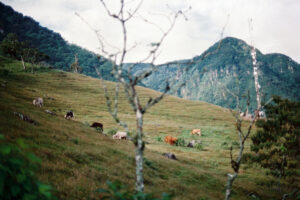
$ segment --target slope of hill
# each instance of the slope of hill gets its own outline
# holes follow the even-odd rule
[[[30,17],[21,15],[22,14],[15,11],[9,6],[7,6],[0,2],[0,41],[9,33],[16,33],[20,41],[28,41],[33,47],[37,48],[42,52],[50,56],[49,63],[59,69],[62,69],[66,71],[70,71],[70,66],[74,61],[74,55],[77,54],[79,63],[81,66],[84,74],[94,77],[98,77],[94,67],[99,67],[99,70],[103,73],[101,73],[106,80],[113,80],[113,78],[110,74],[108,70],[110,69],[110,63],[106,61],[105,65],[99,62],[96,54],[80,47],[76,45],[68,43],[62,38],[60,34],[39,25],[39,23],[34,20]]]
[[[114,141],[109,134],[113,129],[121,129],[113,121],[107,110],[101,84],[106,83],[112,95],[115,83],[92,78],[83,75],[54,70],[45,69],[41,67],[35,68],[34,74],[23,71],[21,63],[0,56],[0,83],[6,82],[6,87],[0,87],[0,133],[4,134],[7,139],[14,142],[18,138],[23,138],[30,146],[33,151],[43,160],[41,169],[38,175],[41,181],[51,184],[57,190],[56,195],[61,199],[93,199],[97,197],[95,190],[100,187],[104,189],[106,180],[119,181],[133,190],[135,179],[134,145],[129,141]],[[234,120],[229,111],[220,107],[202,102],[195,102],[178,98],[173,96],[167,96],[163,101],[146,112],[144,126],[146,144],[144,167],[146,192],[151,192],[158,195],[164,192],[174,195],[174,200],[191,199],[222,199],[227,178],[226,174],[230,172],[229,153],[228,147],[237,139],[234,128]],[[231,199],[249,199],[247,194],[254,193],[264,199],[274,199],[277,194],[269,184],[272,179],[266,176],[260,168],[254,168],[243,166],[240,174],[234,185],[234,193]],[[201,128],[203,134],[201,138],[202,144],[202,149],[195,149],[184,147],[171,146],[162,142],[164,136],[169,135],[180,137],[186,140],[199,139],[195,136],[189,136],[192,128]],[[135,115],[131,110],[123,92],[120,97],[119,117],[129,123],[131,132],[135,132]],[[149,96],[156,96],[160,93],[150,89],[138,87],[142,102],[146,103]],[[37,126],[23,121],[12,113],[17,112],[27,115],[38,122]],[[104,135],[89,127],[88,125],[95,121],[104,123]],[[44,98],[44,106],[39,108],[32,105],[32,99],[39,96]],[[75,120],[64,120],[63,115],[70,109],[75,112]],[[166,152],[174,152],[179,160],[174,161],[161,156]],[[52,116],[45,112],[46,109],[56,112],[57,116]]]
[[[178,61],[178,64],[165,64],[158,67],[160,68],[147,79],[142,82],[145,86],[159,91],[163,91],[166,80],[180,82],[186,82],[185,86],[178,90],[173,94],[186,99],[204,101],[225,107],[234,108],[236,107],[235,97],[231,96],[224,88],[228,88],[232,92],[238,94],[240,98],[247,93],[247,90],[250,89],[251,102],[251,109],[256,108],[255,92],[252,63],[250,51],[251,47],[241,40],[229,37],[215,44],[201,55],[190,60]],[[300,100],[300,65],[287,56],[280,54],[263,54],[257,49],[257,60],[259,68],[259,82],[261,86],[261,91],[263,95],[263,100],[266,101],[273,95],[277,95],[294,100]],[[136,73],[139,73],[146,64],[136,67]],[[245,107],[246,101],[245,97],[242,101],[242,106]],[[206,55],[204,59],[201,58]]]

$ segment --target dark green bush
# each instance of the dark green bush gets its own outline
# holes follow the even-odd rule
[[[51,187],[38,181],[35,175],[34,175],[40,164],[41,160],[33,154],[26,151],[26,146],[21,139],[17,140],[17,145],[6,141],[3,135],[0,134],[0,199],[3,200],[19,199],[30,200],[43,200],[54,199],[54,197],[51,193]]]
[[[175,143],[176,146],[185,146],[185,140],[182,138],[178,138]]]
[[[163,141],[161,136],[157,136],[156,139],[158,142],[162,142]]]
[[[107,132],[108,135],[112,135],[116,134],[117,130],[118,129],[109,129]]]
[[[103,129],[99,127],[96,127],[96,131],[101,132],[99,133],[103,133]]]
[[[196,143],[195,148],[202,151],[203,149],[204,151],[204,148],[202,144],[197,144]]]
[[[117,182],[112,182],[108,181],[107,183],[108,187],[107,189],[98,189],[97,192],[100,193],[99,197],[101,198],[100,199],[119,200],[171,200],[171,196],[165,193],[163,193],[161,198],[154,198],[152,194],[138,193],[131,192],[128,188],[122,185],[121,183]]]

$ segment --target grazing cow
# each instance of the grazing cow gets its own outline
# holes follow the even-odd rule
[[[43,106],[43,98],[39,97],[37,99],[36,97],[33,101],[33,105],[41,107]]]
[[[196,135],[201,136],[201,129],[194,129],[191,131],[191,135],[195,135],[196,133]]]
[[[73,111],[68,111],[64,117],[64,118],[69,120],[74,118],[74,114]]]
[[[172,145],[174,145],[177,140],[177,138],[170,136],[166,136],[164,141],[169,144]]]
[[[187,147],[194,148],[197,144],[201,144],[202,142],[199,140],[193,140],[189,142],[187,146]]]
[[[164,154],[161,154],[167,158],[175,160],[177,160],[177,159],[175,155],[176,154],[170,153],[162,153]]]
[[[89,127],[97,128],[95,129],[100,128],[100,129],[103,133],[103,124],[101,123],[95,122]]]
[[[127,133],[126,132],[118,131],[115,135],[111,136],[114,138],[112,139],[117,139],[122,140],[122,139],[126,140],[127,138]]]

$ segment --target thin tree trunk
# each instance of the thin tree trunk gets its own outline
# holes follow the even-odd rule
[[[136,188],[137,192],[142,192],[144,191],[144,187],[143,168],[143,148],[144,150],[142,137],[143,135],[143,115],[140,109],[139,102],[139,100],[136,94],[135,93],[135,98],[134,98],[136,106],[136,114],[137,132],[136,151]]]
[[[22,56],[21,55],[21,60],[24,71],[26,71],[26,67]]]
[[[232,185],[234,181],[237,176],[237,173],[233,173],[235,174],[228,174],[228,179],[226,187],[226,191],[225,200],[229,200],[231,195],[232,187]]]

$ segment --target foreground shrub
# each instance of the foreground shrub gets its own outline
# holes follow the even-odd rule
[[[185,140],[183,138],[179,138],[175,141],[175,145],[178,146],[185,146]]]
[[[165,193],[163,193],[161,198],[156,198],[151,194],[140,193],[136,193],[129,191],[127,187],[123,186],[121,183],[117,182],[112,182],[108,181],[107,183],[108,187],[107,189],[99,189],[96,191],[100,193],[99,197],[100,199],[119,200],[171,200],[171,196]]]
[[[33,154],[29,153],[25,150],[26,146],[21,139],[17,140],[17,145],[10,143],[5,140],[4,136],[0,134],[0,199],[3,200],[19,199],[30,200],[42,200],[55,199],[51,193],[51,187],[38,181],[34,174],[38,168],[38,167],[41,162],[41,160]]]
[[[116,134],[117,130],[118,129],[109,129],[107,132],[108,135],[112,135]]]

